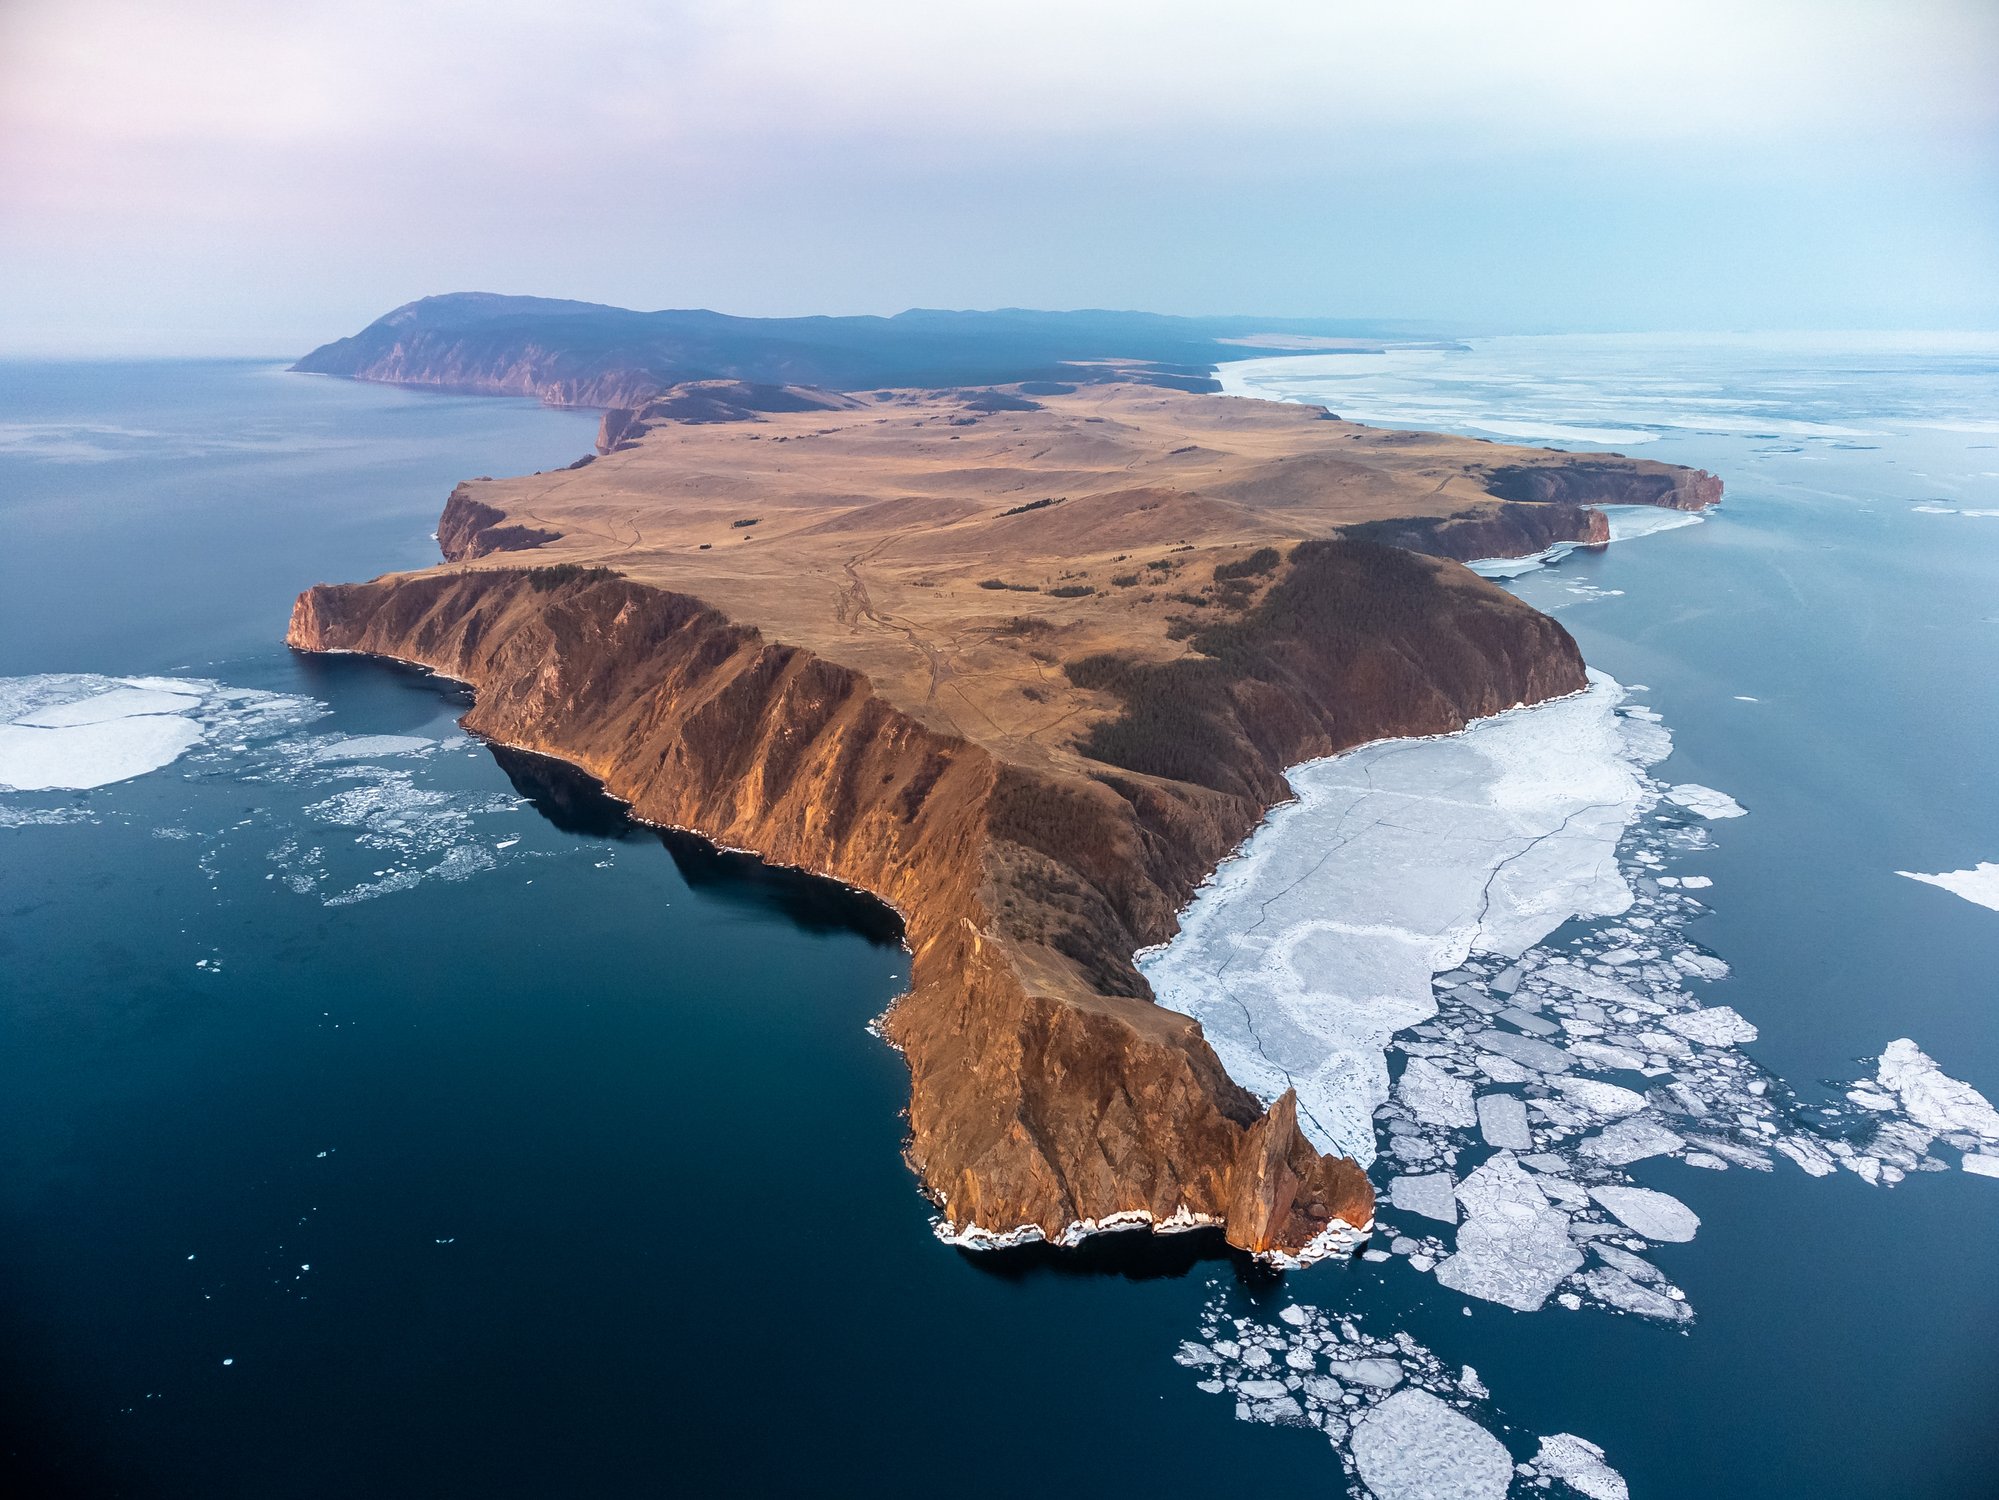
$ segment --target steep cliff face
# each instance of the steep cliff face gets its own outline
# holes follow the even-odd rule
[[[1571,505],[1644,504],[1695,512],[1720,502],[1723,490],[1722,480],[1707,471],[1626,459],[1614,455],[1598,458],[1558,455],[1559,461],[1500,466],[1486,472],[1486,492],[1504,500],[1539,504],[1558,503]]]
[[[1193,1021],[1153,1005],[1131,961],[1135,947],[1165,939],[1194,886],[1284,792],[1283,764],[1389,733],[1438,732],[1512,703],[1579,688],[1582,663],[1561,627],[1451,568],[1359,543],[1300,547],[1234,644],[1229,685],[1199,689],[1200,715],[1167,731],[1200,744],[1208,773],[1189,779],[1099,758],[1028,768],[923,725],[882,699],[862,674],[764,636],[694,599],[590,567],[461,571],[310,589],[296,604],[288,640],[299,649],[363,651],[420,663],[473,685],[472,730],[581,765],[646,817],[870,890],[901,912],[913,957],[912,986],[885,1021],[911,1069],[909,1160],[956,1235],[972,1244],[1024,1233],[1058,1240],[1113,1223],[1224,1224],[1233,1244],[1285,1258],[1324,1254],[1372,1220],[1372,1190],[1353,1163],[1318,1155],[1281,1102],[1268,1112],[1227,1077]],[[1379,598],[1365,579],[1385,567],[1394,593],[1415,590],[1406,622],[1437,621],[1428,641],[1377,629]],[[1110,726],[1151,711],[1152,697],[1105,688]]]
[[[1603,513],[1586,504],[1550,500],[1544,503],[1514,502],[1452,516],[1375,521],[1348,528],[1345,535],[1460,561],[1498,557],[1525,557],[1558,543],[1603,544],[1610,540],[1609,522]]]
[[[448,499],[436,533],[442,555],[453,562],[475,559],[498,551],[527,550],[560,539],[561,532],[510,523],[505,512],[474,499],[465,486],[459,485]]]

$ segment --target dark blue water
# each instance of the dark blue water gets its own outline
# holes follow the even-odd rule
[[[825,1492],[1008,1494],[1061,1481],[1109,1489],[1149,1472],[1210,1489],[1250,1474],[1291,1485],[1326,1482],[1324,1441],[1241,1428],[1190,1388],[1168,1358],[1214,1275],[1236,1271],[1200,1236],[1146,1252],[974,1259],[938,1245],[900,1154],[906,1071],[864,1027],[904,985],[907,963],[884,911],[836,888],[634,828],[585,781],[548,764],[497,754],[455,730],[463,699],[421,674],[355,659],[295,657],[279,644],[293,594],[307,583],[429,562],[436,514],[457,478],[555,466],[589,448],[595,419],[518,402],[408,394],[227,363],[0,367],[0,674],[173,672],[321,703],[326,713],[240,753],[205,754],[114,787],[7,799],[85,821],[0,829],[0,1416],[15,1493],[159,1497]],[[360,846],[326,806],[343,785],[398,802],[392,850]],[[335,906],[389,863],[423,869],[477,846],[492,866]],[[432,754],[318,765],[310,749],[353,734],[432,738]]]
[[[1893,872],[1958,870],[1999,858],[1999,514],[1999,458],[1999,343],[1988,338],[1494,340],[1461,354],[1271,363],[1263,390],[1326,403],[1352,418],[1705,466],[1726,479],[1725,506],[1706,523],[1579,554],[1508,585],[1571,629],[1592,665],[1647,688],[1677,747],[1662,775],[1727,790],[1750,814],[1720,825],[1697,866],[1716,881],[1694,935],[1736,971],[1705,998],[1734,1006],[1762,1030],[1748,1053],[1807,1098],[1836,1096],[1893,1037],[1911,1036],[1949,1072],[1999,1099],[1999,914]],[[1658,1256],[1701,1315],[1684,1337],[1634,1321],[1479,1311],[1508,1329],[1473,1359],[1510,1416],[1531,1429],[1582,1432],[1603,1446],[1640,1496],[1981,1496],[1999,1494],[1999,1183],[1954,1172],[1916,1176],[1885,1192],[1843,1172],[1826,1180],[1648,1164],[1636,1175],[1690,1203],[1704,1220],[1697,1241]],[[1446,1328],[1414,1310],[1400,1315],[1455,1348]]]
[[[357,660],[296,658],[276,643],[299,587],[430,561],[436,512],[457,478],[557,466],[589,447],[589,416],[294,377],[246,364],[0,366],[0,674],[176,672],[324,706],[278,736],[95,791],[26,799],[79,821],[0,829],[0,1410],[9,1473],[26,1493],[221,1496],[876,1492],[1008,1495],[1039,1487],[1340,1493],[1339,1463],[1319,1434],[1242,1423],[1169,1361],[1212,1297],[1245,1314],[1304,1298],[1479,1366],[1521,1457],[1538,1433],[1581,1432],[1603,1446],[1639,1496],[1978,1496],[1994,1491],[1999,1184],[1951,1172],[1874,1190],[1849,1175],[1640,1172],[1700,1211],[1699,1240],[1658,1255],[1701,1312],[1688,1333],[1597,1314],[1474,1312],[1398,1262],[1263,1278],[1198,1237],[978,1258],[939,1247],[900,1156],[904,1069],[864,1028],[902,986],[907,965],[881,909],[836,889],[634,828],[583,779],[464,738],[454,691],[420,675]],[[1516,586],[1574,629],[1594,663],[1649,686],[1679,745],[1669,774],[1727,789],[1751,808],[1701,861],[1717,882],[1699,937],[1737,969],[1715,994],[1762,1026],[1756,1059],[1802,1089],[1850,1076],[1892,1036],[1912,1035],[1953,1073],[1999,1095],[1994,913],[1892,874],[1999,858],[1990,750],[1999,721],[1999,520],[1912,512],[1911,500],[1989,497],[1999,438],[1898,427],[1895,443],[1662,429],[1642,451],[1723,471],[1730,504],[1708,524],[1578,557]],[[1933,365],[1869,375],[1827,354],[1849,426],[1935,376]],[[1563,410],[1659,363],[1642,347],[1587,368],[1558,399]],[[327,763],[312,748],[351,735],[412,736],[429,751]],[[1712,361],[1688,376],[1743,395],[1773,381],[1769,367]],[[1515,398],[1561,355],[1492,372]],[[345,901],[389,867],[423,872],[409,887]],[[340,787],[367,791],[374,822],[339,822]],[[472,848],[489,860],[461,879],[434,872]]]

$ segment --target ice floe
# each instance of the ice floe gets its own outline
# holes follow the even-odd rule
[[[1668,788],[1666,798],[1703,818],[1712,819],[1732,818],[1745,815],[1746,811],[1736,800],[1726,794],[1696,783],[1687,783]]]
[[[114,678],[92,674],[41,674],[0,680],[0,788],[20,792],[92,790],[160,770],[202,745],[221,747],[240,743],[244,737],[307,721],[325,710],[302,697],[234,688],[206,679],[153,677]],[[9,820],[17,823],[59,820],[22,816]]]
[[[124,781],[170,764],[203,739],[205,728],[199,717],[207,693],[220,685],[190,681],[180,691],[169,691],[157,679],[114,679],[82,674],[64,674],[0,680],[0,787],[17,791],[84,790]]]
[[[1391,1179],[1389,1186],[1390,1200],[1396,1208],[1455,1225],[1458,1219],[1455,1189],[1449,1172],[1423,1174],[1405,1174]]]
[[[1607,1463],[1603,1450],[1595,1444],[1570,1434],[1556,1434],[1542,1439],[1531,1467],[1541,1475],[1559,1480],[1590,1500],[1628,1500],[1629,1490],[1622,1476]]]
[[[1457,1189],[1467,1215],[1457,1234],[1457,1252],[1436,1267],[1436,1278],[1448,1288],[1523,1311],[1537,1310],[1564,1280],[1583,1265],[1584,1258],[1570,1238],[1568,1213],[1553,1205],[1533,1175],[1524,1170],[1512,1154],[1502,1150],[1477,1169]]]
[[[1976,904],[1999,911],[1999,863],[1981,862],[1969,869],[1932,874],[1897,870],[1898,875],[1941,888]]]
[[[1693,1240],[1700,1223],[1698,1216],[1676,1199],[1662,1192],[1635,1186],[1603,1186],[1590,1188],[1590,1196],[1636,1233],[1655,1241],[1681,1243]]]
[[[1513,1464],[1504,1446],[1481,1426],[1425,1390],[1410,1388],[1387,1397],[1356,1425],[1349,1443],[1358,1473],[1378,1500],[1503,1500],[1513,1477]]]

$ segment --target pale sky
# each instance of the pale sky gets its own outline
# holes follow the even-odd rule
[[[481,289],[765,315],[1013,305],[1433,320],[1470,330],[1999,327],[1999,0],[1260,0],[997,0],[563,0],[0,0],[0,351],[298,353],[424,293]]]

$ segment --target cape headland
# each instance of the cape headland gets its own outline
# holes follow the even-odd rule
[[[1474,718],[1583,689],[1581,654],[1560,625],[1450,560],[1607,539],[1597,502],[1700,508],[1720,498],[1712,476],[1656,463],[1363,428],[1308,408],[1136,384],[1088,365],[1073,379],[863,392],[724,377],[682,381],[605,414],[599,454],[562,471],[460,484],[437,528],[444,566],[305,591],[287,637],[299,650],[367,652],[423,665],[472,685],[471,731],[580,765],[646,818],[870,891],[901,914],[912,959],[911,987],[881,1021],[911,1070],[908,1159],[955,1241],[979,1247],[1132,1226],[1222,1226],[1233,1245],[1290,1264],[1350,1247],[1372,1222],[1373,1192],[1353,1161],[1318,1153],[1299,1130],[1290,1093],[1267,1104],[1230,1080],[1193,1020],[1153,1004],[1133,954],[1168,938],[1193,890],[1288,792],[1284,767],[1384,737],[1454,732]]]

